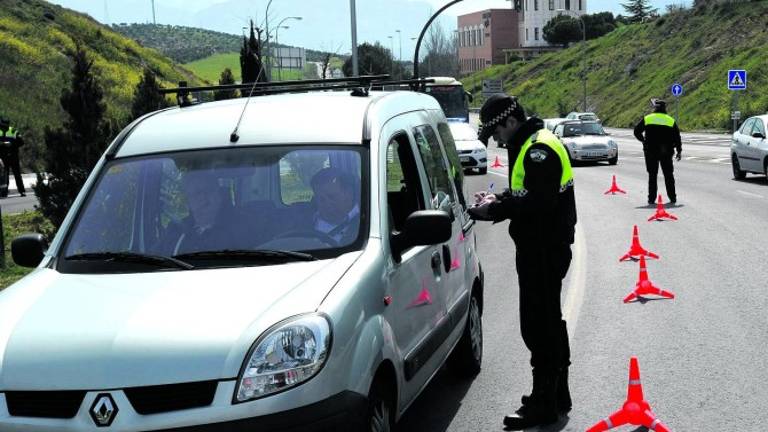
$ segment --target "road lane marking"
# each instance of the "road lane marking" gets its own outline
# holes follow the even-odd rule
[[[747,196],[759,198],[764,198],[763,196],[758,194],[740,190],[737,190],[737,192]]]
[[[571,265],[571,273],[565,301],[563,309],[563,316],[567,323],[569,342],[573,339],[577,325],[577,323],[584,297],[586,278],[587,263],[586,258],[587,252],[584,232],[581,225],[577,224],[575,228],[575,241],[573,247],[573,259]]]

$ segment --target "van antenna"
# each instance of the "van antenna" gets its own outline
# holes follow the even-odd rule
[[[248,97],[234,129],[230,136],[230,142],[233,143],[237,142],[239,139],[238,131],[246,110],[249,102],[255,89],[257,83],[264,72],[264,64],[265,63],[261,62],[260,70],[250,89]]]

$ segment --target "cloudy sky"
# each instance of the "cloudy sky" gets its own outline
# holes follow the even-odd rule
[[[273,0],[269,10],[272,25],[286,17],[299,16],[304,18],[300,21],[289,19],[282,24],[290,27],[279,32],[280,42],[308,48],[346,53],[350,51],[349,0]],[[399,55],[401,44],[403,58],[411,58],[414,47],[412,38],[417,36],[423,25],[432,13],[445,4],[448,0],[356,0],[358,23],[358,43],[379,41],[384,46],[393,48],[395,55]],[[154,0],[157,23],[199,27],[236,34],[240,34],[250,18],[254,18],[257,23],[263,22],[268,0]],[[152,22],[151,0],[50,0],[54,3],[83,12],[102,22],[110,23]],[[444,12],[441,24],[447,28],[455,28],[457,15],[489,8],[509,8],[511,3],[507,0],[465,0]],[[624,13],[620,0],[587,0],[588,13],[609,11],[615,14]],[[652,0],[651,4],[662,12],[667,4],[690,4],[692,0]]]

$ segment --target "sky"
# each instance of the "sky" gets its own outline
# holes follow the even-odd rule
[[[286,17],[301,16],[302,20],[287,19],[282,25],[291,27],[279,31],[280,42],[301,47],[348,54],[351,48],[349,0],[272,0],[269,13],[273,27]],[[424,24],[435,11],[446,4],[448,0],[356,0],[358,44],[365,42],[378,42],[394,51],[394,55],[407,59],[413,56],[416,37]],[[240,35],[249,18],[254,18],[257,23],[263,23],[268,0],[154,0],[157,23],[198,27]],[[100,22],[109,23],[152,22],[151,0],[49,0],[53,3],[88,14]],[[490,8],[510,8],[510,0],[465,0],[446,10],[439,22],[448,30],[456,28],[456,16],[467,13]],[[609,11],[615,14],[625,13],[621,6],[622,0],[587,0],[587,13]],[[693,0],[651,0],[652,5],[663,12],[668,4],[691,4]]]

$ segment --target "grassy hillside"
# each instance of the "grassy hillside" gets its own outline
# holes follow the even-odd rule
[[[768,105],[768,55],[768,34],[765,30],[768,1],[709,6],[667,14],[653,22],[624,26],[601,38],[587,42],[588,109],[597,112],[607,125],[622,127],[632,126],[647,110],[649,97],[662,97],[670,101],[670,111],[674,112],[674,98],[670,93],[670,86],[677,81],[683,85],[685,92],[680,101],[680,126],[685,130],[729,129],[733,92],[727,91],[726,82],[728,69],[746,69],[748,73],[748,90],[740,92],[739,108],[743,116],[766,112]],[[481,101],[480,91],[483,78],[504,78],[506,93],[520,96],[524,105],[543,117],[553,117],[581,106],[582,88],[580,79],[582,47],[578,44],[568,49],[545,55],[533,61],[496,66],[464,79],[467,89],[476,95],[476,104]]]
[[[183,79],[193,84],[202,82],[190,72],[154,50],[142,47],[136,42],[113,31],[85,15],[39,0],[0,0],[0,111],[9,117],[26,135],[28,144],[22,148],[22,166],[30,166],[41,148],[44,127],[60,127],[65,118],[59,102],[62,89],[70,86],[72,61],[68,55],[78,42],[84,47],[93,63],[98,79],[104,90],[108,106],[107,115],[122,125],[128,120],[133,92],[146,65],[157,72],[162,85],[172,85]]]
[[[203,59],[216,54],[234,52],[239,52],[242,45],[242,36],[219,32],[198,28],[157,24],[121,24],[113,25],[113,29],[135,40],[139,41],[142,45],[156,49],[171,58],[181,63],[187,63]],[[308,49],[306,51],[307,61],[321,61],[326,53],[319,51]],[[279,44],[276,46],[287,47],[289,45]]]
[[[211,56],[182,65],[203,79],[208,81],[213,84],[217,84],[222,71],[227,67],[231,69],[236,81],[241,81],[240,55],[238,52],[215,54]],[[297,80],[304,79],[306,75],[304,71],[292,70],[283,69],[280,73],[276,68],[273,68],[273,76],[274,80]],[[307,63],[307,68],[314,71],[315,67]]]

